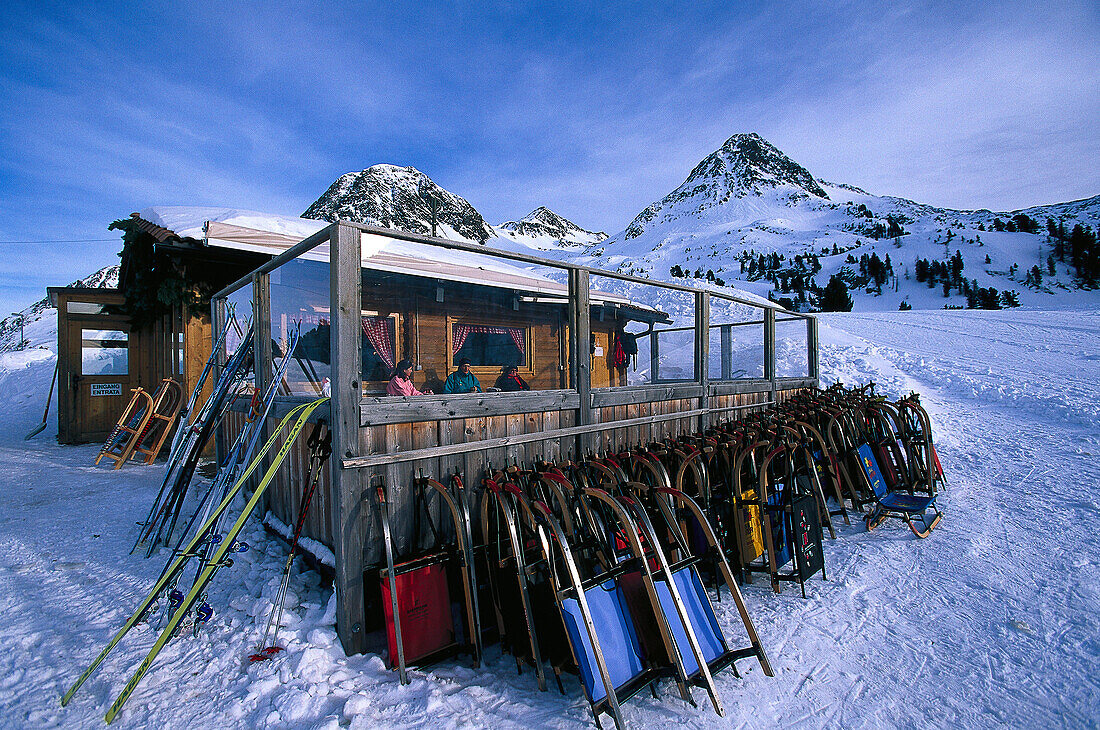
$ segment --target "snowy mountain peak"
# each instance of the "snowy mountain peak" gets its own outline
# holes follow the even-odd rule
[[[720,222],[725,219],[740,219],[758,202],[777,202],[788,206],[809,198],[829,201],[828,194],[808,171],[757,134],[734,134],[718,149],[699,162],[679,187],[641,212],[625,230],[625,241],[637,237],[654,223],[666,223],[681,218],[705,218]]]
[[[331,221],[342,219],[423,234],[432,234],[433,206],[436,225],[436,236],[482,243],[496,234],[476,209],[465,199],[440,187],[425,174],[413,167],[404,167],[388,164],[377,164],[367,169],[342,175],[303,213],[302,218]]]
[[[763,187],[777,187],[781,185],[792,185],[818,197],[827,199],[828,195],[809,172],[756,133],[734,134],[717,150],[706,157],[692,170],[684,185],[702,180],[714,184],[739,197],[749,194],[761,195]]]
[[[521,219],[523,222],[538,222],[550,225],[566,225],[576,227],[572,223],[550,210],[544,206],[540,206]]]
[[[497,227],[499,233],[514,238],[524,237],[533,238],[551,238],[563,244],[586,245],[599,242],[607,238],[607,233],[590,231],[583,228],[543,206],[542,205],[518,221],[508,221]]]

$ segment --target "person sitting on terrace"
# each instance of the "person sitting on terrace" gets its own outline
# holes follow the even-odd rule
[[[406,359],[400,361],[395,368],[395,373],[386,386],[386,394],[394,396],[430,395],[434,392],[430,390],[421,391],[415,388],[412,382],[413,363]]]
[[[530,385],[518,375],[518,367],[514,365],[507,365],[502,368],[502,373],[495,382],[494,387],[502,391],[507,392],[526,391],[530,390]]]
[[[448,394],[457,393],[473,393],[482,391],[481,385],[477,377],[470,371],[470,361],[467,357],[460,360],[458,370],[448,375],[444,385],[443,391]]]

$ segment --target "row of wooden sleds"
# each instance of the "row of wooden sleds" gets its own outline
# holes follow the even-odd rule
[[[621,703],[647,687],[656,698],[659,679],[671,679],[680,697],[693,704],[691,688],[702,687],[718,715],[724,714],[713,676],[741,660],[755,660],[767,676],[774,674],[738,586],[765,574],[778,594],[784,581],[798,582],[805,597],[805,580],[824,569],[823,531],[835,539],[837,519],[851,524],[850,515],[862,513],[869,530],[891,516],[905,521],[919,538],[928,535],[942,517],[934,501],[944,482],[927,415],[916,395],[892,403],[874,396],[872,385],[852,390],[837,386],[800,395],[766,412],[666,441],[608,451],[579,460],[488,468],[478,486],[467,486],[457,472],[440,481],[421,475],[414,484],[416,546],[397,555],[385,482],[374,483],[383,531],[386,563],[368,584],[368,611],[386,632],[390,663],[406,683],[408,666],[424,666],[457,653],[469,653],[479,665],[485,645],[497,642],[515,658],[517,670],[532,667],[540,690],[546,690],[549,668],[563,693],[562,673],[577,674],[598,727],[603,713],[622,726]],[[731,598],[741,622],[737,647],[718,621],[713,602]]]
[[[141,461],[147,465],[154,463],[172,432],[183,403],[183,392],[181,384],[172,378],[164,378],[156,391],[151,393],[140,387],[132,389],[132,396],[101,448],[94,462],[96,466],[105,458],[114,462],[113,469],[118,469],[132,459]]]

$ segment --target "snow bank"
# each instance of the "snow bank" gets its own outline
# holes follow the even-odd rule
[[[825,542],[829,581],[812,580],[806,601],[791,589],[776,597],[761,581],[745,587],[745,597],[777,676],[767,679],[752,662],[741,662],[741,679],[726,671],[716,677],[727,717],[684,702],[663,682],[659,701],[642,694],[624,705],[626,719],[633,727],[942,727],[981,728],[1008,725],[1088,727],[1100,724],[1100,629],[1100,539],[1092,526],[1100,516],[1100,422],[1094,408],[1100,397],[1100,311],[1042,313],[911,312],[888,316],[830,315],[821,326],[823,372],[853,383],[872,379],[891,396],[919,389],[933,419],[950,488],[941,501],[947,517],[928,540],[918,541],[897,523],[866,534],[858,524],[842,527],[839,540]],[[128,636],[66,709],[57,700],[128,615],[158,574],[165,555],[149,561],[126,553],[163,474],[163,467],[128,466],[117,472],[90,467],[97,446],[59,448],[46,433],[29,443],[21,437],[38,420],[52,369],[51,352],[0,355],[0,390],[5,400],[0,440],[7,485],[0,496],[0,715],[9,727],[95,727],[156,636],[143,624]],[[253,519],[241,537],[253,546],[218,576],[209,593],[216,615],[200,638],[181,637],[167,646],[115,725],[120,728],[210,728],[527,727],[591,728],[577,680],[566,678],[566,695],[538,692],[531,671],[517,676],[513,660],[491,647],[480,670],[461,657],[411,674],[411,684],[402,688],[379,656],[345,657],[334,629],[334,597],[313,571],[294,568],[279,643],[287,649],[275,661],[247,664],[277,591],[287,548]],[[731,600],[715,606],[734,643],[744,644]]]

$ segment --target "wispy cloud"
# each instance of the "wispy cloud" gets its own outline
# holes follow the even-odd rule
[[[735,132],[757,131],[820,176],[944,206],[1010,208],[1100,193],[1098,14],[1087,1],[1046,4],[951,3],[611,4],[421,3],[415,6],[326,3],[322,13],[278,1],[254,6],[151,2],[136,8],[104,2],[9,10],[0,38],[0,239],[101,238],[110,220],[153,204],[226,205],[298,214],[339,174],[381,162],[415,165],[477,206],[495,223],[545,204],[587,227],[614,231],[682,181],[694,164]],[[41,284],[73,279],[116,259],[111,243],[80,248],[0,248],[0,272],[35,272]]]

